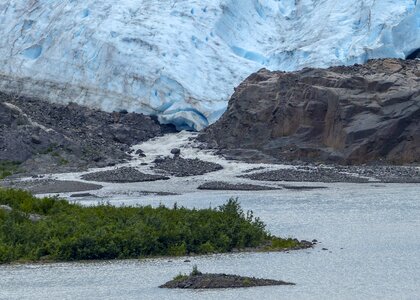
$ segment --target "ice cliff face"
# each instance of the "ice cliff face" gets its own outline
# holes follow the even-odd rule
[[[294,70],[309,66],[320,67],[342,64],[362,63],[371,58],[393,57],[404,58],[420,47],[420,12],[417,0],[168,0],[60,0],[1,0],[0,5],[0,89],[48,99],[57,102],[71,101],[110,111],[123,109],[157,115],[162,122],[173,123],[180,128],[202,129],[219,118],[226,108],[228,99],[235,86],[251,73],[263,67],[273,70]]]

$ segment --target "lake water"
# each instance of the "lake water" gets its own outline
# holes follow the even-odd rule
[[[249,299],[420,299],[420,185],[400,184],[333,184],[328,189],[307,191],[292,191],[288,190],[256,192],[196,192],[178,196],[154,197],[136,197],[132,195],[110,198],[113,203],[164,205],[172,206],[175,201],[180,205],[199,208],[220,205],[231,196],[238,196],[244,209],[250,209],[266,223],[268,228],[273,234],[311,240],[315,238],[322,242],[316,248],[286,253],[247,253],[190,257],[191,262],[184,262],[185,258],[172,258],[76,263],[41,264],[0,266],[0,299]],[[220,272],[296,282],[296,286],[267,287],[205,291],[175,290],[158,289],[159,285],[169,280],[180,272],[189,272],[195,263],[202,272]],[[87,199],[84,204],[93,203]]]

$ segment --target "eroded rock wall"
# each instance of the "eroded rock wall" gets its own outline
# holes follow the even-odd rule
[[[371,60],[367,64],[325,69],[306,69],[296,72],[271,72],[265,69],[253,74],[237,87],[229,102],[228,109],[221,119],[201,133],[200,139],[220,149],[256,149],[267,155],[280,159],[293,160],[311,160],[355,164],[359,164],[374,161],[385,161],[391,163],[407,163],[420,162],[420,60],[407,60],[386,59],[382,60]],[[241,156],[241,150],[236,150],[237,155]]]

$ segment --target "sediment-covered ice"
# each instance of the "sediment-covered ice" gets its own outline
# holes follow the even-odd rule
[[[294,70],[309,66],[324,67],[332,65],[361,63],[370,58],[392,57],[404,58],[420,47],[420,12],[417,0],[183,0],[1,0],[0,8],[0,89],[48,99],[57,102],[75,102],[107,110],[125,110],[157,115],[162,122],[175,124],[180,128],[202,129],[219,118],[227,106],[227,101],[235,86],[251,73],[263,67],[273,70]]]

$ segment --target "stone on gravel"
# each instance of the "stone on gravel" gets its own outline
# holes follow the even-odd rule
[[[176,156],[179,156],[181,152],[182,151],[178,148],[175,148],[171,149],[170,153]]]
[[[134,153],[140,157],[146,157],[146,155],[145,155],[143,150],[139,149]]]

